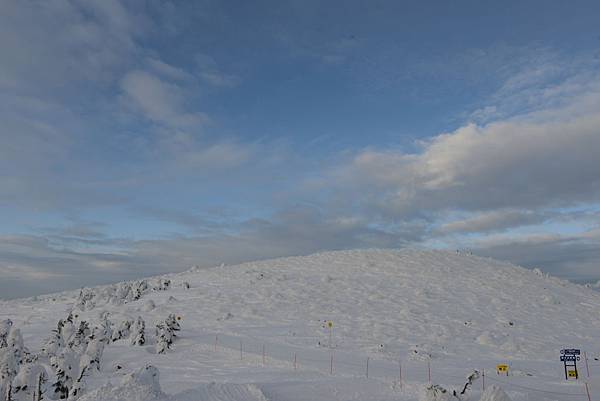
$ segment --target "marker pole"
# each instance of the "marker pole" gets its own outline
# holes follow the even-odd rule
[[[592,401],[591,398],[591,396],[589,390],[588,384],[586,381],[585,386],[588,399],[588,401]]]
[[[431,385],[431,367],[430,360],[428,360],[428,381]]]
[[[402,391],[403,385],[402,368],[402,364],[400,360],[399,363],[399,373],[400,387]]]
[[[486,370],[482,369],[482,388],[484,392],[485,390],[485,371]]]
[[[369,376],[369,357],[367,357],[366,364],[366,377],[368,380]]]
[[[330,362],[330,374],[333,375],[333,352],[331,353]]]
[[[584,357],[586,368],[587,373],[587,377],[590,378],[590,376],[588,360],[586,352],[584,350]]]

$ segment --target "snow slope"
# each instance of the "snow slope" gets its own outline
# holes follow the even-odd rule
[[[112,324],[141,316],[146,321],[147,345],[134,347],[125,339],[106,346],[99,371],[87,378],[84,399],[135,399],[121,394],[133,386],[126,376],[150,363],[159,369],[161,389],[151,397],[176,400],[419,400],[431,371],[432,381],[448,388],[462,388],[468,374],[485,368],[488,383],[500,385],[513,400],[586,400],[584,380],[594,396],[600,400],[600,354],[600,292],[502,262],[455,252],[411,250],[359,250],[334,252],[203,269],[161,277],[173,281],[170,290],[145,292],[140,299],[122,303],[103,297],[111,286],[92,288],[93,300],[82,309],[75,306],[79,291],[20,300],[0,301],[0,320],[10,318],[22,332],[26,346],[37,352],[57,321],[72,312],[95,325],[107,313]],[[587,351],[592,378],[565,383],[558,350],[573,347]],[[180,317],[182,328],[170,351],[163,355],[154,353],[154,324],[172,313]],[[508,363],[511,367],[510,377],[497,376],[493,369],[497,363]],[[479,400],[483,380],[475,380],[470,399]],[[404,375],[400,383],[400,360]],[[369,357],[369,379],[365,376]],[[579,374],[587,376],[583,364]]]

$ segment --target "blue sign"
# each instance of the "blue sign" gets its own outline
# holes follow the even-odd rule
[[[581,358],[575,355],[561,355],[560,358],[560,360],[564,362],[565,361],[576,361],[580,359]]]
[[[580,355],[581,353],[582,352],[578,349],[564,349],[560,351],[561,354],[566,355]]]

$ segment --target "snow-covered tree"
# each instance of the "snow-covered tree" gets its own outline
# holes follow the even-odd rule
[[[173,331],[163,322],[156,325],[156,352],[159,354],[164,354],[170,347],[173,342],[174,336]]]
[[[40,364],[32,364],[28,363],[21,366],[17,375],[13,380],[12,387],[14,396],[22,399],[24,398],[29,400],[34,399],[37,393],[39,393],[43,385],[47,379],[47,373],[44,367]]]
[[[12,327],[13,323],[10,319],[8,319],[0,321],[0,348],[3,348],[8,346],[8,335]]]
[[[10,348],[6,347],[0,349],[0,392],[7,400],[9,399],[8,394],[12,394],[12,380],[16,375],[18,371],[18,364],[15,359],[15,355]]]
[[[181,329],[178,319],[175,315],[176,314],[170,314],[165,321],[166,326],[173,331],[173,336],[176,337],[176,332],[181,330],[179,329]]]
[[[121,339],[125,339],[129,338],[130,334],[131,325],[133,324],[133,320],[129,319],[127,319],[122,321],[117,330],[114,331],[112,335],[112,341],[114,342]]]
[[[82,288],[79,295],[75,305],[78,308],[83,311],[93,309],[96,305],[94,299],[96,295],[92,289]]]
[[[50,357],[59,353],[61,349],[65,347],[64,341],[60,333],[59,329],[53,329],[50,336],[46,339],[43,345],[41,350],[43,355]]]
[[[29,352],[26,347],[25,347],[20,329],[16,328],[12,328],[8,334],[7,343],[7,349],[12,352],[15,358],[16,363],[19,364],[23,363],[27,358],[29,356]]]
[[[65,344],[68,344],[71,338],[74,334],[76,332],[76,328],[73,316],[71,312],[65,320],[61,319],[58,323],[57,327],[62,338]]]
[[[55,379],[52,386],[57,397],[61,399],[65,399],[69,396],[69,391],[79,374],[79,361],[75,354],[71,351],[63,351],[65,352],[51,358],[51,365],[55,371]]]
[[[158,279],[156,284],[153,289],[159,291],[167,290],[169,289],[171,284],[171,280],[169,279]]]
[[[91,338],[84,353],[81,357],[79,366],[81,372],[95,370],[100,371],[100,365],[104,349],[106,343],[103,339],[95,338]]]
[[[137,320],[133,326],[131,340],[132,338],[132,345],[137,345],[141,346],[145,344],[146,340],[145,337],[145,323],[141,316],[138,316]]]
[[[84,321],[81,321],[77,329],[74,334],[71,338],[68,344],[69,348],[79,351],[83,351],[87,345],[88,339],[91,333],[88,322]]]

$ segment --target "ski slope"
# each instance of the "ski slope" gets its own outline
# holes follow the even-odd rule
[[[94,301],[83,307],[77,307],[79,290],[20,300],[0,301],[0,320],[10,318],[23,334],[24,342],[31,352],[37,352],[58,320],[71,313],[96,325],[104,315],[114,324],[141,316],[146,322],[147,344],[133,347],[128,339],[114,342],[105,347],[100,370],[86,377],[82,400],[252,400],[420,400],[429,380],[448,389],[461,389],[472,370],[486,371],[486,386],[499,385],[513,401],[587,400],[584,381],[595,400],[600,398],[600,292],[506,263],[463,253],[404,249],[339,251],[204,269],[193,268],[188,271],[159,277],[172,281],[168,290],[145,292],[140,299],[121,302],[106,296],[111,286],[91,288]],[[181,330],[167,354],[155,354],[154,324],[171,314],[181,317]],[[565,382],[559,354],[561,348],[579,348],[586,351],[591,376],[588,380],[585,367],[580,364],[580,381]],[[463,399],[480,400],[483,383],[480,377]],[[149,364],[157,368],[157,382],[131,372],[141,371]],[[497,376],[494,369],[497,363],[510,364],[510,376]]]

